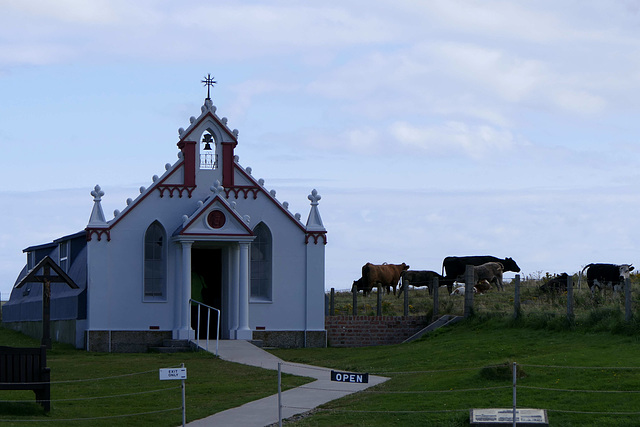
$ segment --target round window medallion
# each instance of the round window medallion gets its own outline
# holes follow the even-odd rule
[[[218,229],[224,226],[226,219],[224,213],[218,210],[213,210],[215,211],[210,212],[207,217],[207,221],[208,225],[215,229]]]

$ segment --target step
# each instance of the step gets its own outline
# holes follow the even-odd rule
[[[187,340],[170,339],[166,339],[164,340],[163,341],[163,347],[190,347],[190,342]]]

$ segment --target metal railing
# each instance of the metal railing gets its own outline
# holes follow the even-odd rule
[[[205,337],[206,343],[204,348],[209,352],[209,329],[211,317],[211,311],[214,310],[217,312],[217,321],[216,342],[216,346],[215,355],[218,356],[218,348],[220,332],[220,310],[202,303],[202,302],[190,299],[190,303],[194,303],[197,304],[197,319],[195,333],[196,344],[200,347],[200,340],[202,336],[202,329],[205,329]],[[201,309],[207,309],[207,319],[205,328],[200,328],[201,322]]]

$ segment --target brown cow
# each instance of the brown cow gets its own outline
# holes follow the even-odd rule
[[[396,294],[396,289],[402,272],[409,269],[409,266],[404,263],[400,264],[389,264],[375,265],[367,262],[362,268],[362,279],[364,279],[365,287],[371,290],[374,286],[383,287],[390,293],[390,287],[393,287],[393,293]]]

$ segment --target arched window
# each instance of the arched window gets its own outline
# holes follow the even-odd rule
[[[202,139],[200,143],[200,169],[214,169],[217,167],[216,142],[213,136],[213,134],[208,131],[205,131],[202,136]]]
[[[166,297],[166,241],[164,228],[158,221],[154,221],[146,230],[144,244],[144,296],[145,300],[164,300]]]
[[[272,237],[269,228],[263,223],[259,223],[255,228],[253,232],[256,237],[251,245],[251,298],[257,300],[271,301],[272,293]]]

